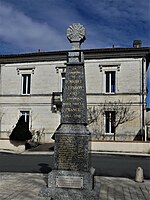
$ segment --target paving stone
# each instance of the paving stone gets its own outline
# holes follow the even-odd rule
[[[110,187],[108,188],[108,192],[107,196],[108,200],[114,200],[115,199],[114,196],[114,188]]]
[[[135,200],[139,200],[138,196],[137,195],[136,188],[134,186],[130,187],[130,189],[131,199]]]
[[[145,200],[150,200],[150,196],[149,193],[146,188],[145,185],[141,185],[143,186],[140,186],[141,192],[142,190],[143,195],[145,198]]]
[[[139,200],[145,200],[145,196],[144,198],[142,191],[139,189],[141,188],[136,186],[136,190],[137,194]]]
[[[101,185],[100,194],[100,199],[107,200],[107,194],[108,186],[103,184]]]
[[[44,180],[47,180],[47,175],[39,174],[34,174],[10,173],[9,174],[5,173],[5,175],[0,173],[0,200],[50,200],[50,198],[42,197],[38,196],[39,192],[43,186],[46,186],[47,182]],[[143,183],[137,183],[134,181],[130,179],[124,178],[102,177],[95,177],[95,179],[96,183],[100,183],[100,190],[99,192],[100,200],[150,200],[150,180],[147,180]]]
[[[124,194],[121,186],[119,185],[118,184],[115,188],[115,199],[118,200],[124,200]]]
[[[123,189],[124,193],[124,196],[125,200],[127,200],[131,199],[131,197],[130,193],[129,188],[125,186]]]

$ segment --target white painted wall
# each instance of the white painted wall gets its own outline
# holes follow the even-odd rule
[[[0,101],[0,109],[1,113],[4,113],[1,122],[1,137],[8,137],[14,127],[18,121],[19,117],[20,110],[29,110],[31,115],[30,118],[30,131],[43,131],[43,129],[47,139],[47,134],[52,135],[58,126],[60,122],[60,112],[52,113],[51,105],[52,92],[57,92],[61,91],[61,70],[56,74],[56,67],[65,67],[64,63],[67,61],[55,62],[43,62],[25,63],[5,64],[1,65],[1,83],[0,90],[1,94]],[[133,134],[133,138],[139,131],[141,127],[141,109],[140,104],[141,98],[139,94],[141,87],[141,59],[132,59],[125,58],[121,59],[109,59],[85,60],[86,85],[87,93],[87,99],[88,105],[98,105],[98,104],[111,101],[111,102],[120,100],[125,103],[132,101],[133,103],[133,107],[137,112],[137,116],[135,120],[126,124],[121,125],[117,130],[119,134],[124,134],[128,135]],[[117,95],[111,95],[105,94],[104,89],[104,71],[100,72],[100,65],[114,65],[119,64],[119,70],[116,70],[116,74],[117,78],[116,82],[117,86]],[[21,95],[21,73],[26,69],[30,69],[32,78],[31,83],[31,95],[27,96]],[[33,73],[31,69],[35,69]],[[19,69],[19,75],[17,70],[17,69]],[[45,140],[49,142],[48,139]]]
[[[150,143],[145,143],[135,142],[129,143],[131,142],[103,142],[97,141],[99,142],[95,141],[95,142],[93,141],[90,143],[90,147],[91,151],[100,152],[115,152],[120,153],[118,152],[127,153],[143,153],[150,154]]]

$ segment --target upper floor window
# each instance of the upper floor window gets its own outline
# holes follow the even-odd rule
[[[29,95],[31,92],[31,75],[34,74],[35,68],[34,66],[27,66],[25,65],[27,64],[23,65],[17,68],[17,74],[20,75],[21,75],[21,94],[24,95]]]
[[[106,111],[105,114],[105,133],[110,133],[111,134],[115,132],[114,121],[115,123],[115,111]]]
[[[107,64],[100,64],[99,67],[100,72],[102,72],[101,76],[101,80],[103,80],[102,85],[102,92],[108,94],[114,94],[119,91],[118,85],[119,81],[118,83],[119,77],[119,73],[121,69],[121,64],[119,63],[109,63]]]
[[[114,71],[107,71],[105,72],[106,80],[105,78],[106,82],[106,93],[115,93],[116,87],[116,79],[115,81],[116,77],[116,72]]]
[[[31,80],[31,74],[22,74],[22,94],[26,95],[30,94]]]

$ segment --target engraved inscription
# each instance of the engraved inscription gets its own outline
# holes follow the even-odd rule
[[[75,167],[73,163],[74,161],[74,150],[75,138],[73,137],[61,136],[61,138],[59,142],[59,151],[58,158],[59,168],[66,169],[73,168]]]
[[[87,121],[86,116],[86,101],[85,92],[84,67],[81,65],[77,66],[67,66],[66,76],[64,92],[63,100],[62,113],[61,122],[64,123],[82,123],[86,124]]]
[[[56,179],[56,185],[57,187],[70,188],[83,188],[83,177],[66,176],[57,176]]]
[[[58,154],[56,155],[57,159],[56,166],[57,169],[72,170],[78,170],[87,171],[89,166],[88,159],[89,154],[88,153],[88,138],[83,136],[78,136],[72,135],[74,136],[62,135],[58,135],[60,136],[56,136],[56,141],[59,145],[56,146]]]

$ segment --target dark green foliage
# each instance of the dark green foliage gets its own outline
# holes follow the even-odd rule
[[[18,121],[15,128],[13,130],[9,138],[10,138],[10,140],[24,141],[28,140],[32,138],[32,135],[30,131],[29,130],[28,124],[26,121],[25,123],[24,116],[21,116]]]

